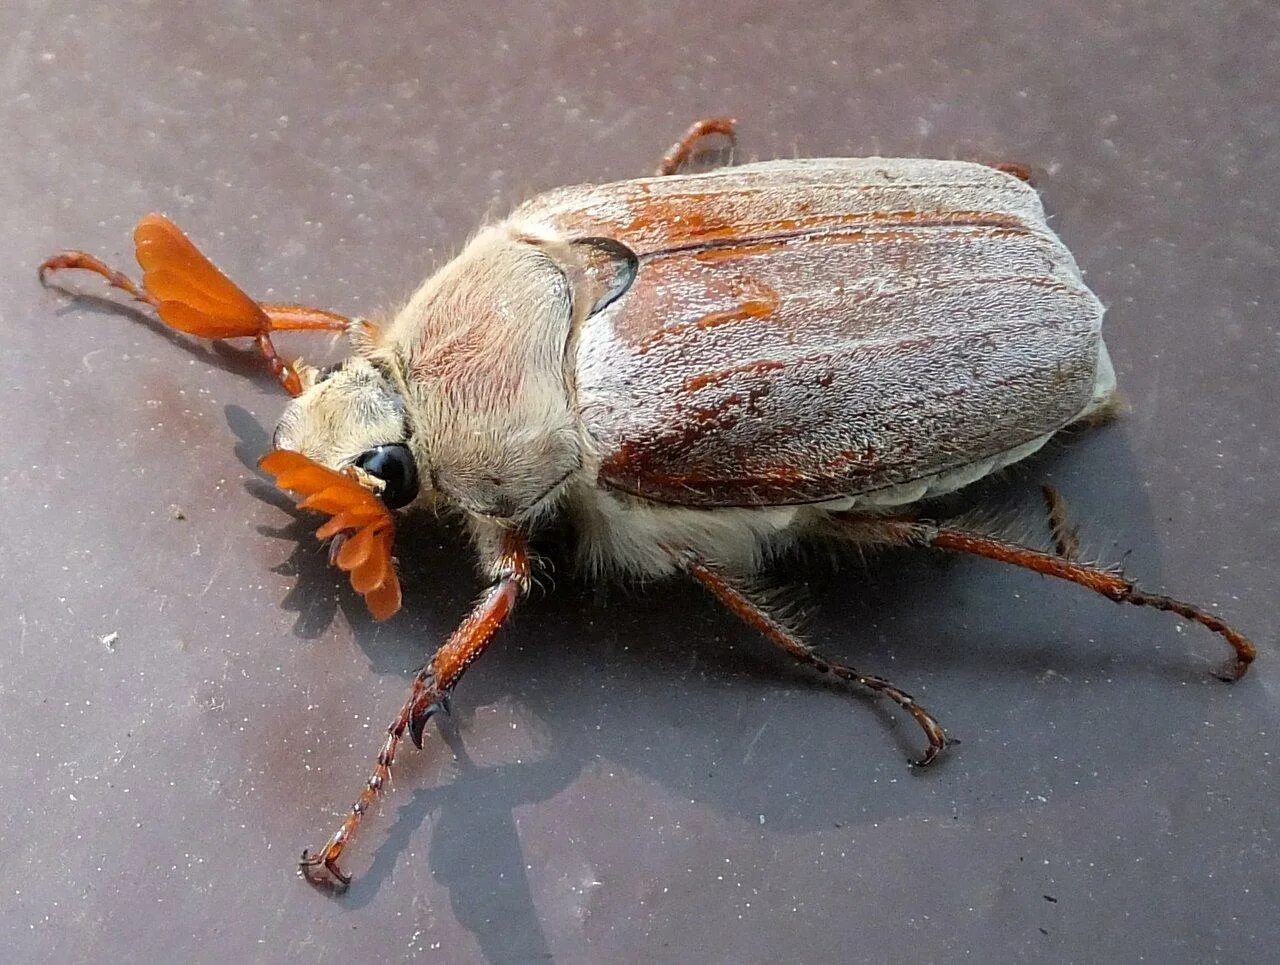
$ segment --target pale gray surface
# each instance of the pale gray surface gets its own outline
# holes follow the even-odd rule
[[[0,775],[6,798],[0,936],[8,960],[173,961],[279,960],[628,961],[1257,960],[1280,943],[1276,833],[1277,363],[1280,9],[1270,2],[1024,4],[624,4],[482,4],[464,16],[414,5],[267,5],[23,3],[1,11],[0,360],[8,381],[0,421],[0,484],[7,531],[0,567]],[[359,842],[352,893],[335,902],[294,878],[296,852],[320,843],[357,788],[414,666],[459,616],[477,588],[464,548],[425,519],[418,540],[401,540],[408,607],[391,625],[374,626],[288,509],[251,469],[284,402],[249,358],[227,348],[188,350],[182,339],[37,287],[32,267],[51,249],[76,244],[127,265],[133,221],[153,208],[168,212],[250,293],[360,312],[395,305],[480,219],[546,186],[643,173],[691,117],[727,111],[740,116],[747,155],[892,153],[1025,161],[1040,169],[1046,205],[1109,310],[1107,335],[1132,412],[1122,423],[1062,445],[993,492],[1037,527],[1039,480],[1060,485],[1092,548],[1154,586],[1218,605],[1262,646],[1257,671],[1233,688],[1208,678],[1224,647],[1209,634],[986,563],[893,555],[872,568],[806,569],[815,642],[913,689],[965,743],[931,774],[904,767],[919,734],[895,713],[812,684],[690,586],[595,591],[561,575],[554,593],[536,599],[458,689],[456,763],[433,735],[429,753],[407,752],[393,797]]]

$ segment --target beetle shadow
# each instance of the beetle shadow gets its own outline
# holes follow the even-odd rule
[[[842,697],[845,691],[798,668],[690,583],[677,581],[639,589],[591,586],[561,570],[557,593],[535,594],[459,690],[454,720],[442,728],[455,763],[437,766],[445,782],[387,802],[396,815],[389,831],[375,831],[372,864],[353,884],[342,903],[358,909],[374,899],[428,819],[432,825],[427,861],[434,878],[448,890],[453,910],[492,961],[550,954],[527,874],[515,809],[548,800],[572,785],[587,767],[602,760],[748,824],[765,812],[775,833],[807,835],[853,815],[859,822],[974,808],[993,785],[1007,784],[1007,757],[967,755],[962,783],[944,761],[910,781],[903,759],[922,749],[918,728],[884,700],[814,700],[814,690]],[[818,604],[809,637],[828,655],[891,678],[909,690],[925,680],[928,704],[958,734],[1019,733],[1029,755],[1050,757],[1061,734],[1035,727],[1038,712],[967,694],[1022,694],[1050,668],[1064,677],[1137,679],[1154,676],[1184,681],[1194,673],[1178,650],[1127,657],[1097,642],[1117,639],[1114,604],[1081,605],[1090,594],[1006,567],[916,550],[891,550],[863,564],[845,554],[837,569],[820,549],[775,568]],[[374,673],[405,677],[464,614],[480,583],[467,566],[472,554],[459,528],[426,514],[404,520],[396,549],[405,590],[405,607],[394,623],[376,632],[358,596],[330,569],[325,551],[312,537],[316,519],[295,510],[290,499],[260,478],[248,481],[247,490],[293,517],[283,527],[259,527],[265,535],[297,542],[280,571],[297,576],[284,607],[298,613],[297,636],[319,638],[341,613]],[[1142,541],[1147,570],[1153,570],[1150,516],[1123,433],[1108,430],[1055,445],[1045,454],[937,508],[940,516],[993,505],[1048,540],[1037,482],[1048,478],[1060,486],[1089,546],[1094,520],[1116,546]],[[463,741],[476,708],[505,702],[531,721],[539,740],[534,761],[476,765]],[[244,465],[255,467],[268,435],[245,409],[226,407]],[[1168,731],[1125,740],[1121,755],[1141,762]],[[1175,728],[1196,718],[1197,701],[1173,701],[1168,722]],[[1151,635],[1153,615],[1132,611],[1120,626]],[[402,784],[410,784],[430,767],[415,763],[396,769]],[[550,557],[563,567],[566,533],[552,540]],[[895,752],[887,756],[867,728],[888,732]],[[1070,713],[1068,694],[1049,693],[1054,713]],[[1122,728],[1145,711],[1121,707],[1113,712]],[[1017,600],[1023,589],[1037,606]]]
[[[427,859],[435,879],[446,888],[455,919],[474,935],[486,960],[498,962],[551,960],[552,956],[534,900],[515,816],[516,808],[544,801],[571,785],[584,763],[576,755],[556,753],[538,761],[478,766],[468,754],[457,719],[440,719],[437,734],[427,734],[427,743],[439,738],[452,754],[452,779],[431,788],[416,789],[397,807],[395,820],[376,849],[367,872],[355,881],[343,904],[357,910],[373,902],[426,821],[432,822]]]

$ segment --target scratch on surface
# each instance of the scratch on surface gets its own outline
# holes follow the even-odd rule
[[[230,542],[230,538],[226,538],[223,542],[219,549],[216,561],[211,571],[209,579],[197,595],[197,598],[203,598],[210,589],[219,576],[223,568],[224,563],[227,557],[227,550]]]
[[[748,763],[751,757],[757,743],[770,722],[774,713],[770,711],[749,743],[742,760],[742,765]]]

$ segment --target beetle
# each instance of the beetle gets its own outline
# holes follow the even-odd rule
[[[931,764],[952,740],[933,716],[896,684],[820,655],[752,590],[751,576],[805,540],[830,537],[865,546],[919,546],[990,558],[1079,584],[1115,601],[1170,611],[1223,636],[1235,653],[1221,678],[1238,680],[1256,654],[1248,640],[1209,611],[1138,587],[1114,569],[1077,560],[1057,499],[1046,489],[1058,546],[1051,552],[915,513],[918,506],[1032,455],[1062,428],[1105,417],[1114,403],[1115,377],[1101,334],[1103,307],[1049,225],[1038,194],[1016,166],[885,158],[766,161],[691,173],[685,169],[709,135],[735,136],[732,119],[697,122],[667,154],[654,177],[550,190],[486,226],[383,324],[298,305],[259,304],[226,278],[167,218],[150,214],[134,231],[142,285],[80,250],[54,254],[38,270],[88,269],[153,309],[172,328],[204,339],[251,338],[292,400],[260,465],[307,508],[331,517],[317,532],[377,619],[390,618],[402,604],[392,551],[395,511],[423,501],[455,509],[465,521],[489,586],[471,613],[419,671],[348,817],[318,853],[303,852],[300,869],[311,882],[342,889],[351,881],[337,862],[384,787],[405,734],[421,748],[424,727],[531,586],[529,537],[557,518],[572,521],[581,565],[594,575],[651,579],[686,573],[798,662],[891,700],[918,721],[928,744],[917,765]],[[271,336],[278,331],[341,331],[351,340],[352,357],[323,371],[279,356]]]

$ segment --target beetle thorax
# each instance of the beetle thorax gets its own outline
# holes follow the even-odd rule
[[[472,514],[507,519],[523,519],[536,512],[552,492],[579,468],[581,461],[565,363],[566,346],[572,327],[573,301],[567,274],[555,258],[555,240],[530,239],[505,223],[485,230],[455,259],[424,284],[394,320],[380,349],[393,359],[403,379],[406,404],[414,430],[411,445],[423,473],[442,496]]]

